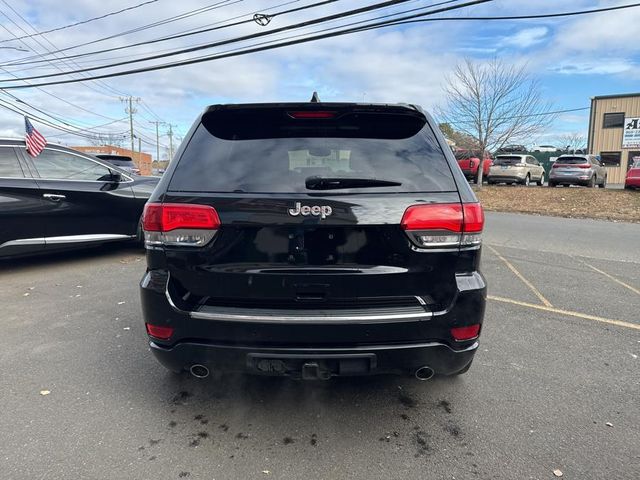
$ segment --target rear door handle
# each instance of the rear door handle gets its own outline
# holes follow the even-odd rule
[[[42,197],[53,202],[59,202],[64,199],[66,199],[66,196],[61,194],[43,194]]]

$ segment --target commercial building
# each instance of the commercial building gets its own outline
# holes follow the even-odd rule
[[[152,175],[152,155],[142,152],[132,151],[129,149],[108,145],[103,145],[101,146],[78,146],[70,147],[76,150],[92,154],[105,154],[126,156],[132,158],[137,167],[140,171],[141,175]]]
[[[628,169],[636,158],[640,160],[640,93],[598,96],[592,98],[588,138],[588,151],[600,157],[602,163],[607,167],[609,183],[623,183]]]

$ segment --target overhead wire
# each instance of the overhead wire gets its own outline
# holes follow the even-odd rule
[[[385,7],[408,2],[409,0],[387,0],[387,1],[339,13],[313,19],[289,25],[264,32],[255,33],[193,47],[185,48],[172,53],[161,54],[144,57],[138,59],[91,67],[67,72],[53,73],[42,75],[21,77],[26,80],[30,80],[68,75],[88,72],[136,63],[144,62],[168,57],[212,48],[271,35],[290,30],[322,23],[330,20],[348,17],[363,12],[377,10]],[[489,2],[494,0],[477,0],[460,5],[466,6]],[[452,3],[458,0],[450,0],[444,3]]]
[[[66,58],[73,59],[132,48],[140,46],[153,44],[201,34],[247,24],[256,23],[256,18],[253,17],[248,19],[216,26],[210,26],[207,28],[193,30],[163,37],[105,49],[71,55],[67,55]],[[269,22],[274,18],[289,14],[298,12],[338,2],[339,0],[322,0],[311,4],[278,12],[270,13],[263,13],[261,18],[266,18]],[[25,65],[46,62],[46,59],[42,59],[25,62],[19,62],[7,63],[2,66],[8,66]],[[258,12],[264,12],[265,10],[253,12],[254,17]],[[285,2],[286,5],[293,2]],[[406,0],[410,2],[415,0]],[[243,14],[241,17],[247,16]]]
[[[204,7],[202,7],[147,24],[94,40],[82,43],[77,43],[72,46],[57,50],[51,53],[58,53],[102,42],[116,38],[128,35],[171,23],[214,10],[242,2],[245,0],[223,0]],[[37,55],[18,58],[18,60],[27,60],[39,57]],[[294,0],[295,3],[301,0]]]
[[[159,0],[149,0],[147,1],[105,14],[69,24],[32,34],[16,37],[15,40],[21,40],[25,38],[31,38],[62,30],[89,23],[122,13],[142,7],[156,2]],[[14,39],[6,39],[0,40],[0,44],[3,43],[14,41]]]
[[[272,45],[246,49],[241,51],[224,54],[207,56],[135,69],[92,76],[91,79],[102,78],[109,78],[170,68],[237,56],[314,41],[363,31],[374,28],[383,28],[391,21],[386,21],[326,34],[313,36]],[[426,16],[475,5],[495,1],[493,0],[474,0],[468,2],[425,12],[404,17],[404,19]],[[321,23],[318,19],[291,25],[270,32],[275,33],[314,24]],[[265,33],[259,33],[237,39],[227,40],[208,45],[208,47],[232,43],[250,38],[262,37]],[[362,9],[350,10],[352,11],[321,18],[325,21],[359,13]],[[34,85],[53,85],[78,82],[80,80],[73,79],[48,82],[44,82]],[[11,89],[28,87],[17,85],[12,85],[4,88]],[[399,3],[404,3],[400,0],[396,2],[384,2],[378,6]],[[57,74],[36,77],[41,78],[59,76]],[[94,67],[90,70],[108,67]],[[34,77],[23,77],[30,80]],[[0,80],[1,83],[9,80]],[[195,50],[205,49],[200,47]]]

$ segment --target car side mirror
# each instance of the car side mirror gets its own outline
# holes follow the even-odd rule
[[[109,181],[116,183],[118,183],[122,181],[122,176],[119,172],[111,170],[110,173],[109,177]]]

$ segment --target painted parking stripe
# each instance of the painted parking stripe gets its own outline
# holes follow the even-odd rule
[[[555,313],[582,319],[595,321],[608,324],[640,331],[640,324],[636,324],[628,322],[591,315],[545,306],[529,303],[507,298],[488,295],[487,297],[489,300],[516,305],[529,308]]]
[[[528,286],[531,290],[540,300],[546,307],[553,308],[553,306],[532,283],[528,281],[516,268],[493,247],[489,245],[486,245],[499,259],[503,261],[510,270],[524,283]]]
[[[622,286],[630,290],[636,294],[640,296],[640,290],[620,280],[609,274],[582,260],[580,260],[582,263],[590,268]]]

